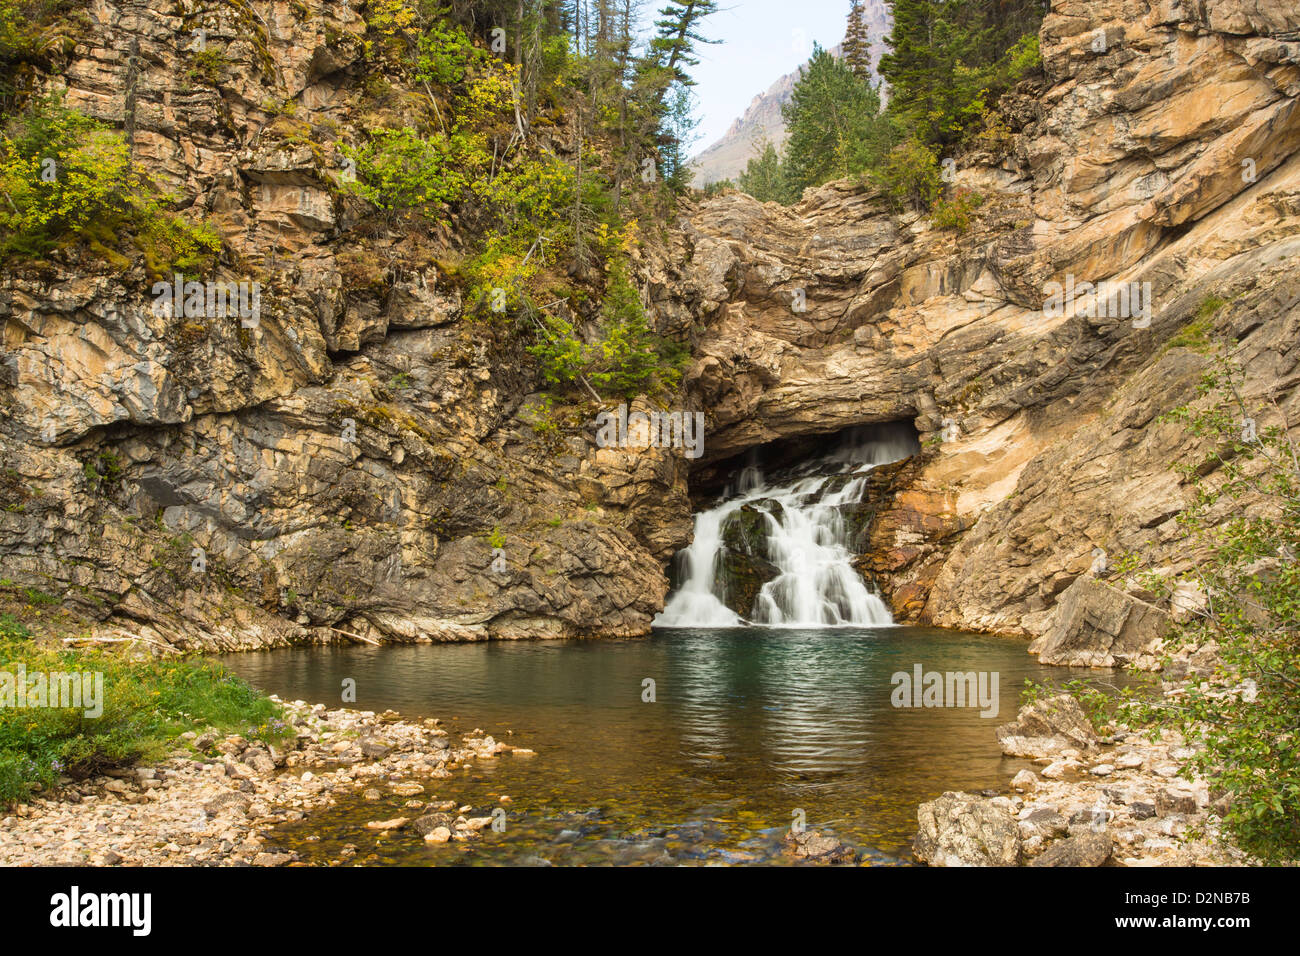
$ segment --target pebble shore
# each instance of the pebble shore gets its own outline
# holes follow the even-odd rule
[[[1254,861],[1224,838],[1220,822],[1229,805],[1227,794],[1213,794],[1200,776],[1183,777],[1180,770],[1196,752],[1178,733],[1164,729],[1156,739],[1121,727],[1111,727],[1108,736],[1097,736],[1076,699],[1066,694],[1021,708],[1016,721],[996,729],[1000,745],[1005,755],[1032,761],[1036,769],[1020,769],[1005,794],[950,792],[918,808],[918,832],[913,849],[919,859],[932,865],[1122,866],[1126,867],[1247,865]]]
[[[435,718],[412,723],[391,711],[377,713],[279,701],[295,734],[281,747],[209,731],[184,733],[169,756],[151,765],[119,769],[79,781],[63,778],[57,788],[11,810],[0,823],[0,866],[91,866],[279,866],[297,862],[297,854],[277,847],[266,836],[271,827],[306,816],[358,791],[370,800],[386,793],[406,798],[408,817],[371,822],[371,830],[412,826],[431,843],[476,839],[492,816],[473,816],[473,809],[430,789],[464,763],[509,754],[529,757],[533,752],[476,732],[463,737],[458,747]]]

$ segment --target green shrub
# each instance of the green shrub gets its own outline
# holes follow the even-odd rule
[[[1175,699],[1148,692],[1154,685],[1127,689],[1108,711],[1123,725],[1148,728],[1153,738],[1167,727],[1196,745],[1179,769],[1185,778],[1199,772],[1214,794],[1229,797],[1223,826],[1239,846],[1271,863],[1300,859],[1300,594],[1300,452],[1282,424],[1262,426],[1269,413],[1284,421],[1274,406],[1253,407],[1243,398],[1241,372],[1230,359],[1219,357],[1200,385],[1201,400],[1162,416],[1161,423],[1181,422],[1190,436],[1211,449],[1204,459],[1175,466],[1193,491],[1192,502],[1176,519],[1187,534],[1191,570],[1174,578],[1151,571],[1136,574],[1139,556],[1127,556],[1115,570],[1134,577],[1143,589],[1167,601],[1180,583],[1190,585],[1205,596],[1203,606],[1190,608],[1166,638],[1163,664],[1167,671],[1177,653],[1214,646],[1218,660],[1210,677],[1188,681]]]
[[[897,209],[909,208],[918,211],[928,210],[936,201],[942,191],[942,180],[939,160],[933,149],[916,139],[909,139],[889,152],[883,167],[876,175],[876,180],[891,203]]]
[[[356,178],[344,186],[382,211],[394,213],[445,205],[459,198],[467,183],[462,173],[451,160],[449,144],[442,138],[425,139],[409,127],[373,131],[368,141],[358,147],[344,145],[343,152],[356,163]]]
[[[1042,68],[1042,61],[1038,33],[1024,34],[1006,53],[1004,59],[1006,75],[1011,82],[1018,81],[1027,75]]]
[[[206,225],[192,225],[162,207],[169,198],[156,191],[132,165],[123,135],[90,118],[64,107],[57,95],[33,102],[27,113],[12,123],[0,142],[0,259],[39,259],[55,249],[79,241],[101,257],[119,266],[127,263],[119,250],[130,246],[143,253],[153,278],[175,271],[196,272],[208,267],[221,247],[219,237]]]
[[[537,358],[544,379],[549,385],[561,386],[575,381],[585,368],[582,343],[577,338],[573,324],[564,318],[544,312],[540,317],[542,327],[538,332],[536,342],[528,347],[528,351]]]
[[[983,196],[965,188],[958,188],[951,199],[937,198],[931,212],[933,225],[939,230],[953,230],[963,233],[969,229],[971,221],[971,213],[984,203]]]
[[[193,657],[178,657],[134,662],[116,651],[68,649],[38,645],[23,625],[9,617],[0,618],[0,669],[16,675],[21,664],[29,676],[38,672],[103,673],[102,715],[88,718],[84,708],[0,707],[0,802],[25,801],[35,784],[48,788],[62,774],[81,776],[144,759],[157,759],[174,747],[177,736],[186,730],[209,726],[271,743],[283,743],[293,732],[283,721],[280,707],[213,662]]]
[[[1300,643],[1300,453],[1283,424],[1263,425],[1266,416],[1276,414],[1276,406],[1251,406],[1243,396],[1241,371],[1227,358],[1219,358],[1201,383],[1200,393],[1209,403],[1179,408],[1163,420],[1182,422],[1193,436],[1210,443],[1209,457],[1177,468],[1194,491],[1192,504],[1177,517],[1202,559],[1181,579],[1204,589],[1209,602],[1186,623],[1176,626],[1168,652],[1216,644],[1220,660],[1210,680],[1189,683],[1175,706],[1135,707],[1135,716],[1178,729],[1188,739],[1205,743],[1185,765],[1203,774],[1212,790],[1229,793],[1231,802],[1223,822],[1242,847],[1270,861],[1300,859]],[[1252,682],[1250,692],[1238,691],[1244,681]]]
[[[626,264],[616,259],[611,265],[602,314],[603,335],[589,352],[588,362],[593,382],[601,388],[629,399],[653,386],[659,366],[658,338],[650,328],[637,290],[628,278]]]

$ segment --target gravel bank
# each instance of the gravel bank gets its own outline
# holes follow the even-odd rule
[[[358,790],[403,795],[414,826],[429,821],[430,842],[474,839],[491,818],[466,816],[472,809],[433,789],[467,761],[533,753],[476,733],[464,736],[458,747],[435,718],[411,723],[392,711],[377,713],[281,701],[297,736],[282,749],[215,732],[187,733],[177,740],[177,749],[159,763],[117,770],[80,781],[63,778],[57,790],[39,795],[0,820],[0,865],[164,866],[168,865],[277,866],[297,861],[297,855],[273,846],[264,833],[281,822],[297,820]],[[377,821],[391,827],[408,825],[402,821]]]

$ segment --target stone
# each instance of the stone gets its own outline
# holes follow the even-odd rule
[[[837,838],[815,831],[803,830],[797,833],[788,832],[783,839],[784,850],[797,859],[825,863],[838,864],[852,862],[856,857],[854,851]]]
[[[213,797],[202,805],[206,816],[215,817],[227,812],[245,813],[251,804],[251,800],[245,794],[232,792],[223,792]]]
[[[1154,818],[1157,812],[1154,804],[1147,802],[1134,802],[1128,806],[1132,815],[1136,820],[1144,820]]]
[[[366,828],[372,830],[388,831],[400,829],[406,826],[409,821],[408,818],[401,817],[378,821],[370,821],[365,824]]]
[[[1111,837],[1108,833],[1086,832],[1055,842],[1029,864],[1033,867],[1094,867],[1102,865],[1110,858],[1113,846]]]
[[[426,842],[440,844],[448,842],[451,838],[451,831],[445,826],[438,826],[426,833],[423,838]]]
[[[276,768],[275,762],[267,751],[250,749],[244,753],[244,763],[258,774],[272,774]]]
[[[454,821],[450,815],[444,812],[426,814],[414,819],[410,825],[421,835],[426,835],[435,829],[441,827],[450,829]]]
[[[1038,778],[1031,770],[1021,770],[1011,779],[1011,787],[1018,791],[1026,793],[1031,793],[1038,788]]]
[[[1001,866],[1018,865],[1021,855],[1021,840],[1016,822],[1009,812],[992,804],[990,800],[959,792],[947,792],[937,799],[923,804],[918,809],[918,832],[913,842],[913,852],[921,861],[937,866]]]
[[[385,741],[373,738],[369,738],[361,741],[359,747],[362,755],[371,760],[381,760],[388,756],[392,751],[392,747]]]
[[[1061,694],[1022,707],[1014,722],[998,726],[995,732],[1000,742],[1050,739],[1056,742],[1055,750],[1059,752],[1071,747],[1085,752],[1098,746],[1098,739],[1089,719],[1077,699],[1068,694]],[[1035,753],[1031,756],[1051,755]]]
[[[1041,663],[1078,666],[1125,666],[1140,657],[1156,654],[1169,624],[1168,612],[1139,600],[1114,586],[1087,575],[1077,577],[1056,602],[1051,629],[1031,644],[1030,651],[1038,654]]]
[[[1172,787],[1163,789],[1157,792],[1155,802],[1156,813],[1162,817],[1174,814],[1194,814],[1198,808],[1197,794],[1193,790]]]
[[[1042,777],[1053,780],[1062,779],[1077,771],[1081,768],[1081,764],[1077,761],[1071,760],[1058,760],[1052,762],[1041,771]]]
[[[1053,809],[1044,808],[1031,811],[1021,822],[1021,826],[1026,826],[1041,835],[1046,839],[1052,839],[1063,836],[1068,832],[1069,825],[1065,817]]]

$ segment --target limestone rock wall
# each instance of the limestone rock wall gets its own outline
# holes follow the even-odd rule
[[[892,216],[880,195],[853,182],[828,183],[788,210],[734,192],[699,204],[681,222],[691,250],[683,275],[688,300],[707,320],[688,379],[690,392],[711,414],[706,463],[757,443],[892,419],[912,419],[926,450],[896,485],[896,505],[877,520],[864,566],[881,581],[902,619],[1034,636],[1055,626],[1059,596],[1092,567],[1098,549],[1112,558],[1132,551],[1169,574],[1187,567],[1190,556],[1174,520],[1189,495],[1170,465],[1200,456],[1185,431],[1158,416],[1191,399],[1209,357],[1194,343],[1210,334],[1237,338],[1249,401],[1272,396],[1293,427],[1300,421],[1296,340],[1300,330],[1300,105],[1300,13],[1289,3],[1055,1],[1040,34],[1046,76],[1003,100],[1012,135],[1003,151],[958,155],[955,183],[984,197],[968,232],[938,231],[917,215]],[[1073,308],[1051,318],[1043,310],[1049,282],[1151,283],[1150,316],[1090,317]],[[1086,640],[1076,651],[1098,663],[1109,651]]]
[[[190,211],[215,223],[226,246],[224,280],[262,279],[261,319],[250,328],[237,317],[201,322],[156,313],[142,264],[120,271],[64,258],[12,271],[0,278],[4,352],[0,364],[0,580],[51,595],[98,622],[100,633],[189,648],[230,649],[327,640],[428,640],[642,634],[663,602],[666,561],[688,539],[690,524],[684,460],[665,451],[599,450],[581,422],[547,429],[532,363],[517,340],[469,322],[445,266],[463,251],[456,223],[414,236],[357,238],[358,210],[332,182],[346,169],[339,143],[412,92],[366,93],[373,68],[362,59],[361,1],[161,4],[146,0],[93,0],[65,71],[37,79],[46,89],[64,89],[66,104],[129,132],[135,163]],[[194,74],[193,47],[198,30],[225,59],[217,84]]]
[[[662,603],[669,558],[690,539],[689,463],[674,453],[595,448],[590,421],[543,427],[536,377],[519,341],[467,321],[449,271],[468,230],[458,221],[417,236],[356,238],[359,211],[330,184],[344,169],[338,136],[402,101],[366,99],[360,0],[156,5],[143,0],[92,0],[65,71],[39,79],[77,108],[128,131],[136,161],[187,209],[216,223],[229,250],[226,278],[265,277],[261,322],[196,324],[152,313],[145,272],[59,259],[0,276],[0,579],[58,597],[114,633],[185,647],[230,648],[325,640],[426,640],[643,634]],[[694,350],[683,401],[708,413],[702,469],[764,443],[878,421],[913,420],[925,451],[891,474],[859,566],[882,583],[901,619],[1038,637],[1067,627],[1060,599],[1102,552],[1140,551],[1156,567],[1175,572],[1191,558],[1173,520],[1188,496],[1169,465],[1196,452],[1159,414],[1191,398],[1207,358],[1185,333],[1199,322],[1240,339],[1249,398],[1271,396],[1296,423],[1300,309],[1300,15],[1290,0],[1055,0],[1041,32],[1045,75],[1003,100],[1010,135],[1001,149],[957,156],[957,182],[985,197],[968,232],[938,231],[917,214],[894,215],[875,192],[851,181],[827,184],[789,210],[734,193],[683,206],[677,229],[635,263],[660,330],[690,335]],[[1046,284],[1075,280],[1151,283],[1150,321],[1043,312]],[[196,75],[187,49],[200,28],[227,56],[219,84]],[[1057,641],[1075,657],[1098,650],[1073,632]]]

